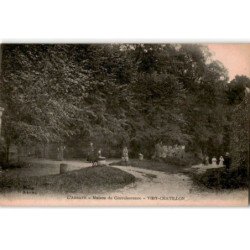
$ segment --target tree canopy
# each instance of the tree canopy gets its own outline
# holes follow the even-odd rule
[[[74,44],[58,45],[41,44],[37,45],[27,44],[23,45],[5,44],[2,49],[1,99],[5,109],[3,120],[3,133],[7,142],[17,144],[51,143],[78,144],[92,141],[99,145],[104,145],[117,149],[124,144],[130,145],[135,154],[141,151],[150,156],[156,142],[160,140],[167,144],[177,144],[186,145],[189,150],[198,154],[212,154],[217,151],[222,152],[229,149],[229,139],[231,114],[236,104],[240,103],[244,98],[242,90],[249,85],[249,79],[244,76],[237,76],[229,85],[227,71],[221,63],[213,60],[207,48],[203,45],[177,44]]]

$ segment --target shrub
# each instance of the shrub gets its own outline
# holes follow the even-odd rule
[[[208,188],[213,189],[231,189],[244,188],[248,186],[248,179],[247,168],[245,167],[240,167],[238,168],[233,168],[228,171],[227,172],[225,168],[217,169],[210,169],[208,170],[204,173],[196,174],[198,173],[193,173],[192,178],[195,184],[202,185]]]
[[[199,159],[191,154],[186,153],[182,158],[180,157],[170,157],[162,158],[159,160],[169,164],[177,166],[191,166],[200,163],[200,159]]]

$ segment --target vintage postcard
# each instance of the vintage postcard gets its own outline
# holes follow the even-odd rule
[[[168,44],[158,43],[115,44],[1,44],[0,59],[0,206],[209,206],[248,206],[249,119],[250,81],[250,44]]]

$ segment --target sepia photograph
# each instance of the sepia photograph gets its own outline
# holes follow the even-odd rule
[[[239,207],[248,206],[248,194],[249,132],[250,128],[248,107],[250,98],[250,44],[154,43],[89,43],[81,44],[1,43],[0,51],[0,206],[128,206],[213,206]]]
[[[249,212],[250,114],[250,46],[249,17],[250,1],[242,0],[233,1],[161,0],[148,1],[126,0],[82,0],[66,1],[0,0],[1,11],[0,20],[0,248],[6,250],[86,249],[91,250],[172,249],[199,250],[224,249],[231,250],[248,248],[250,216]]]

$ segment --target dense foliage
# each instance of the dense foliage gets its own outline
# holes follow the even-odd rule
[[[233,167],[237,167],[246,168],[249,161],[249,153],[248,155],[249,149],[249,138],[248,134],[249,128],[249,119],[248,102],[249,98],[246,96],[240,104],[239,104],[234,108],[232,116],[231,131],[230,149],[233,161],[232,160]]]
[[[214,189],[218,190],[223,189],[228,189],[247,188],[248,186],[248,177],[247,168],[243,168],[239,167],[241,168],[232,168],[228,173],[224,168],[214,169],[210,169],[203,173],[199,174],[195,173],[191,174],[192,179],[199,187],[203,186],[210,189]]]
[[[219,189],[237,188],[248,187],[249,149],[249,131],[250,127],[249,118],[249,103],[250,97],[249,90],[245,89],[250,87],[250,79],[244,76],[237,76],[228,84],[227,93],[227,99],[229,106],[228,111],[228,115],[230,122],[230,126],[227,128],[229,132],[229,151],[231,155],[232,165],[229,172],[224,169],[212,169],[201,174],[193,174],[192,177],[195,183],[203,185],[208,188]]]
[[[198,45],[174,44],[154,44],[64,45],[3,45],[2,52],[1,99],[5,109],[3,120],[3,133],[7,146],[11,144],[26,145],[57,143],[79,147],[86,145],[91,141],[105,149],[120,152],[122,145],[127,144],[134,155],[141,151],[147,156],[151,156],[156,142],[160,140],[167,144],[178,144],[185,145],[188,150],[200,156],[205,154],[216,155],[222,154],[229,149],[230,140],[229,135],[234,128],[230,127],[231,115],[236,104],[242,97],[242,90],[229,89],[226,70],[220,62],[212,60],[208,50],[205,46]]]

